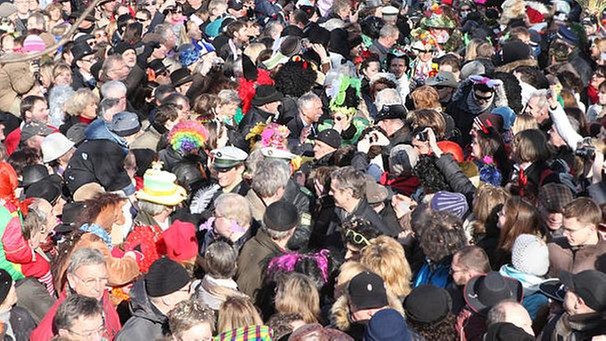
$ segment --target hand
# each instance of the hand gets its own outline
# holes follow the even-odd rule
[[[595,152],[595,156],[594,161],[592,165],[592,173],[591,180],[592,184],[599,183],[602,181],[604,165],[604,155],[601,151],[597,150]]]
[[[300,137],[299,139],[300,143],[304,143],[305,141],[308,137],[311,132],[311,124],[310,126],[304,127],[301,132]]]
[[[361,6],[359,6],[363,8],[359,8],[356,12],[352,13],[350,13],[349,19],[350,23],[357,23],[361,9],[364,8]]]
[[[325,48],[321,44],[313,43],[315,44],[311,44],[311,49],[317,53],[321,60],[321,61],[324,60],[328,59],[328,53],[327,53]]]
[[[415,201],[404,195],[400,194],[396,194],[392,197],[391,204],[398,219],[399,219],[406,214],[412,211],[417,205]]]
[[[34,74],[39,73],[40,69],[40,67],[39,62],[35,61],[31,61],[30,64],[30,70],[32,74]]]
[[[428,141],[430,148],[433,152],[438,159],[442,154],[441,150],[437,144],[437,139],[434,132],[432,128],[426,128],[425,131],[426,132],[428,137]]]
[[[362,153],[368,153],[371,146],[370,138],[368,135],[363,138],[359,140],[357,146],[357,150]]]
[[[371,138],[372,136],[370,146],[386,146],[390,144],[389,140],[385,135],[378,131],[375,131],[370,134]]]
[[[550,109],[555,108],[558,106],[557,96],[557,92],[556,85],[551,85],[549,90],[548,101],[549,107]]]

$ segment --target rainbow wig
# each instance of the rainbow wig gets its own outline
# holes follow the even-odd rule
[[[208,132],[203,125],[195,121],[190,120],[179,123],[172,128],[168,136],[168,140],[173,150],[178,152],[183,155],[197,153],[199,149],[203,148],[208,138]]]

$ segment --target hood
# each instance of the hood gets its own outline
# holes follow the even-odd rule
[[[342,331],[346,331],[350,329],[352,322],[349,317],[350,316],[349,301],[348,303],[349,297],[346,295],[342,295],[333,305],[330,312],[330,317],[331,325]],[[401,301],[395,295],[390,292],[388,292],[387,296],[389,308],[393,309],[397,311],[403,316],[405,316],[403,307]]]
[[[108,140],[117,143],[128,152],[128,146],[125,140],[118,136],[113,133],[108,129],[107,124],[103,119],[99,118],[89,124],[85,131],[85,136],[87,140]]]

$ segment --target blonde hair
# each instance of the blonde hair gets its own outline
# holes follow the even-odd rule
[[[312,279],[303,274],[297,273],[289,273],[281,278],[278,282],[275,300],[275,307],[278,313],[287,314],[299,314],[306,323],[317,323],[320,315],[320,301],[319,294]]]
[[[243,53],[251,59],[251,61],[255,62],[262,51],[266,49],[266,46],[262,43],[251,43],[244,49]]]
[[[409,294],[411,290],[410,283],[412,276],[412,272],[409,264],[405,257],[404,248],[393,238],[386,236],[381,236],[371,240],[369,245],[362,250],[361,264],[382,277],[388,289],[397,296],[401,298]]]
[[[69,72],[70,76],[72,74],[72,70],[70,66],[68,64],[61,62],[62,63],[58,63],[53,69],[52,75],[53,73],[53,79],[65,72]]]
[[[473,223],[473,230],[475,235],[481,235],[486,233],[486,227],[487,223],[492,223],[496,224],[498,210],[501,208],[510,197],[510,195],[503,187],[496,187],[489,184],[484,184],[478,188],[475,193],[473,203],[473,214],[475,219]]]
[[[79,116],[86,108],[88,106],[94,103],[99,103],[99,97],[91,90],[87,88],[82,88],[77,90],[73,96],[65,103],[65,112],[72,116]]]
[[[512,131],[513,135],[515,135],[520,132],[524,130],[533,129],[538,129],[538,126],[539,127],[537,122],[533,116],[528,114],[523,113],[519,115],[518,115],[515,120],[512,127]]]
[[[233,193],[223,193],[215,201],[215,209],[217,213],[226,218],[237,222],[240,227],[248,227],[251,225],[252,215],[251,207],[249,201],[241,195]]]
[[[219,316],[217,326],[218,333],[221,333],[242,327],[253,325],[262,325],[263,322],[256,308],[248,297],[242,297],[230,296],[222,304],[219,311]]]
[[[465,49],[465,61],[472,61],[476,59],[477,57],[477,47],[485,41],[478,39],[472,39],[467,45]]]
[[[351,279],[360,273],[368,270],[365,266],[358,262],[354,261],[347,261],[341,265],[336,281],[335,292],[335,299],[341,296],[347,292],[347,288]]]

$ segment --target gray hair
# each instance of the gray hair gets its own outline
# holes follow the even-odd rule
[[[320,97],[311,91],[306,93],[299,97],[297,101],[297,105],[299,109],[304,108],[309,108],[315,100],[316,101],[320,101]]]
[[[42,204],[50,205],[45,199],[37,198],[33,198],[31,203],[28,206],[28,213],[24,220],[21,228],[22,234],[25,240],[30,240],[32,236],[36,232],[40,231],[47,223],[47,217],[50,212],[47,212],[41,208]]]
[[[153,216],[161,214],[164,210],[166,210],[167,206],[143,200],[139,200],[138,202],[139,208],[140,210]]]
[[[154,29],[154,33],[159,35],[162,39],[163,41],[160,43],[165,44],[168,39],[171,38],[171,34],[175,35],[173,31],[171,26],[168,24],[158,24]]]
[[[251,188],[264,199],[273,195],[281,188],[285,188],[290,177],[290,168],[287,162],[279,159],[267,159],[258,163],[255,171],[253,175]]]
[[[548,90],[544,89],[540,89],[531,93],[529,97],[527,102],[531,100],[533,98],[538,97],[539,99],[537,104],[541,109],[548,105],[547,97],[548,93]]]
[[[378,111],[380,111],[384,105],[404,104],[402,98],[400,94],[396,89],[391,88],[387,88],[380,91],[376,94],[376,98],[374,103]]]
[[[103,84],[100,89],[101,94],[104,99],[107,98],[114,98],[110,96],[110,94],[117,91],[121,91],[125,94],[127,93],[127,89],[125,85],[121,81],[117,81],[115,80],[113,81],[109,81]]]
[[[235,90],[229,89],[225,89],[220,91],[217,95],[219,99],[221,104],[227,104],[236,103],[240,104],[241,100],[238,94]]]
[[[223,193],[214,201],[215,211],[221,215],[231,220],[235,220],[240,227],[249,227],[252,220],[252,210],[249,201],[241,195],[234,193]]]
[[[271,239],[276,240],[282,240],[290,237],[291,231],[292,230],[282,231],[278,231],[268,228],[264,225],[259,228],[269,235]]]
[[[108,56],[105,60],[102,65],[102,68],[100,73],[100,77],[103,81],[108,79],[108,72],[113,68],[114,64],[118,62],[119,61],[123,61],[123,59],[122,55],[117,54],[113,54],[113,55]]]
[[[69,264],[67,268],[67,274],[74,274],[80,267],[88,265],[94,265],[105,264],[105,259],[103,255],[99,250],[88,248],[81,248],[72,253],[69,260]]]
[[[231,279],[236,273],[237,267],[236,267],[238,256],[238,251],[231,245],[223,241],[216,241],[208,246],[204,255],[204,269],[206,273],[217,279]]]
[[[65,117],[65,107],[67,102],[68,104],[71,97],[74,96],[75,92],[69,85],[64,85],[60,86],[56,86],[51,89],[49,95],[49,124],[55,126],[59,126],[64,123]]]
[[[98,116],[102,116],[110,109],[118,105],[120,101],[119,99],[111,98],[105,98],[100,102],[98,112]]]
[[[384,25],[381,29],[379,33],[380,37],[384,38],[386,37],[390,37],[399,34],[399,31],[397,27],[393,25]]]
[[[353,193],[353,197],[357,199],[364,198],[366,191],[366,186],[367,178],[365,174],[361,171],[357,170],[350,166],[346,167],[340,168],[331,173],[331,177],[332,183],[338,183],[338,188],[342,190],[351,189]]]

